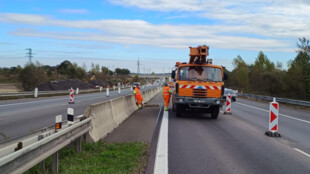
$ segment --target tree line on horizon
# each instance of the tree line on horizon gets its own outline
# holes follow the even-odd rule
[[[297,56],[292,60],[288,61],[288,68],[285,70],[280,62],[275,63],[269,60],[267,56],[261,50],[258,55],[258,56],[253,64],[248,64],[243,60],[241,56],[237,56],[233,61],[234,69],[230,72],[228,72],[229,78],[226,84],[226,86],[231,88],[238,89],[240,92],[257,94],[298,99],[305,100],[310,100],[310,56],[309,58],[310,48],[309,41],[305,38],[299,38],[297,45]]]
[[[20,83],[24,90],[32,90],[40,84],[50,81],[59,80],[74,79],[78,79],[82,81],[86,82],[90,80],[102,80],[106,81],[107,79],[111,80],[111,76],[122,76],[130,74],[130,70],[125,68],[117,68],[113,71],[107,67],[92,63],[89,71],[86,70],[87,68],[85,64],[81,67],[76,64],[78,63],[72,63],[66,60],[58,65],[54,66],[47,65],[43,65],[38,62],[32,63],[28,63],[23,67],[20,66],[8,68],[0,68],[0,82],[11,82]]]

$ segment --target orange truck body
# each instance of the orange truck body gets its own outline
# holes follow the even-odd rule
[[[190,59],[188,63],[183,63],[177,62],[175,70],[172,73],[172,77],[175,82],[175,89],[172,97],[173,109],[176,113],[177,116],[179,116],[184,112],[189,112],[196,111],[200,112],[211,113],[211,117],[215,119],[217,118],[219,112],[219,108],[224,104],[225,99],[223,99],[224,89],[224,81],[226,74],[224,76],[224,71],[222,66],[213,65],[211,59],[207,59],[209,47],[205,45],[201,46],[195,47],[190,47]]]

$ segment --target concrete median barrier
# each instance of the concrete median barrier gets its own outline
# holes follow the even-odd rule
[[[132,95],[128,95],[126,96],[120,97],[112,100],[94,104],[88,106],[85,111],[84,116],[91,118],[91,122],[92,126],[91,130],[89,132],[89,141],[96,142],[105,137],[109,133],[113,131],[116,128],[134,112],[139,108],[136,106],[135,97]],[[148,102],[151,99],[160,91],[161,87],[156,87],[158,88],[151,89],[142,93],[144,99],[144,103]]]
[[[113,118],[112,109],[112,104],[111,100],[106,102],[98,103],[90,105],[86,108],[86,110],[84,114],[86,117],[91,117],[91,129],[89,132],[89,136],[90,134],[91,141],[96,141],[100,140],[101,136],[101,133],[107,134],[112,131],[117,125]]]

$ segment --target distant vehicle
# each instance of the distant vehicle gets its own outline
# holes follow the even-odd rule
[[[132,86],[133,91],[138,84],[140,87],[140,83],[138,82],[134,82],[132,85]]]
[[[226,99],[226,97],[228,94],[229,92],[232,97],[232,101],[235,102],[236,100],[237,95],[235,90],[230,89],[226,88],[224,90],[224,94],[223,98]]]

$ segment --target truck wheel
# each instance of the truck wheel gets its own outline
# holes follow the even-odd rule
[[[212,119],[217,119],[218,118],[219,110],[219,106],[214,106],[212,107],[211,116]]]

